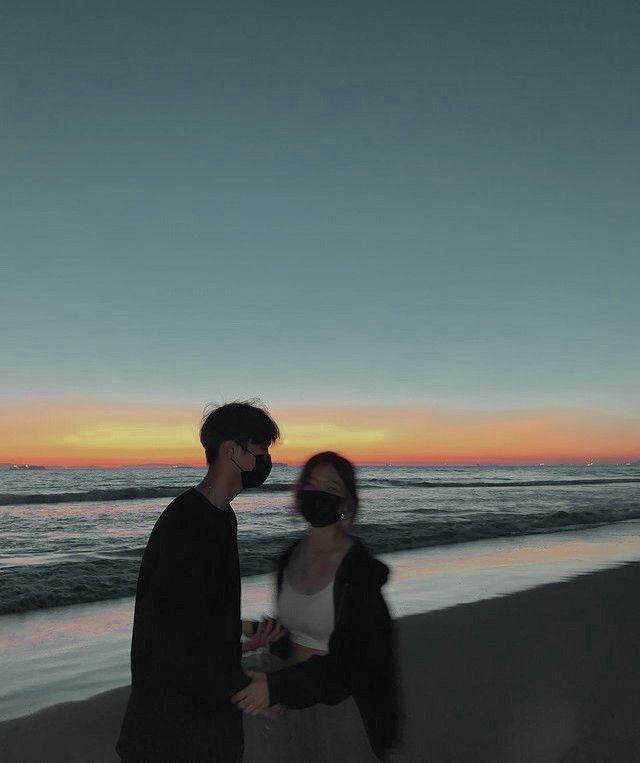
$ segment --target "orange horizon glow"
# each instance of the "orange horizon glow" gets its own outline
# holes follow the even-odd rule
[[[282,429],[282,441],[272,449],[273,461],[300,464],[316,451],[329,449],[339,451],[357,463],[434,464],[544,463],[625,462],[640,459],[640,421],[610,415],[575,410],[545,410],[484,413],[416,408],[315,406],[273,408],[272,413]],[[47,466],[133,466],[147,463],[204,466],[204,455],[197,436],[202,411],[189,407],[103,403],[84,401],[53,401],[28,404],[0,405],[0,463],[35,464]]]

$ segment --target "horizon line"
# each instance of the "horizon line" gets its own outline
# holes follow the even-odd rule
[[[351,459],[356,466],[426,467],[463,466],[563,466],[614,465],[639,465],[640,455],[630,458],[626,456],[618,458],[610,457],[585,459],[585,458],[527,459],[515,460],[503,459],[485,460],[481,459],[416,461],[408,460],[380,460],[362,461]],[[113,463],[48,463],[44,461],[25,461],[18,460],[0,462],[0,470],[27,470],[39,467],[50,469],[116,469],[139,468],[166,468],[207,469],[207,463],[196,463],[184,461]],[[273,466],[303,466],[307,459],[302,460],[274,461]]]

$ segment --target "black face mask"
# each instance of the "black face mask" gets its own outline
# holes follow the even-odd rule
[[[314,527],[325,527],[334,524],[342,518],[340,507],[344,499],[341,496],[317,490],[302,490],[299,496],[299,501],[301,513],[310,524]]]
[[[237,466],[241,469],[241,478],[243,490],[245,490],[261,486],[266,480],[270,473],[272,468],[272,462],[270,454],[255,454],[243,447],[244,451],[250,453],[255,457],[255,464],[253,469],[246,471],[242,469],[236,461],[232,459]]]

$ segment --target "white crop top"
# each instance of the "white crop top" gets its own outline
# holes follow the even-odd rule
[[[292,642],[307,647],[328,652],[328,642],[334,627],[333,579],[324,589],[316,593],[308,595],[297,592],[291,587],[285,571],[283,577],[282,586],[278,601],[278,618],[280,622],[288,631]]]

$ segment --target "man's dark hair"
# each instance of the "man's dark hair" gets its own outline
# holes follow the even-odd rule
[[[257,401],[237,401],[215,407],[206,409],[200,430],[200,441],[205,450],[207,463],[211,465],[215,462],[222,442],[230,440],[246,447],[250,441],[266,446],[271,445],[279,439],[280,433],[278,426],[263,406]]]
[[[315,467],[320,464],[329,464],[335,469],[345,486],[349,497],[354,519],[357,513],[359,504],[358,491],[356,481],[355,467],[349,460],[335,452],[331,451],[326,451],[315,454],[303,466],[302,471],[294,489],[294,497],[297,506],[301,493]]]

